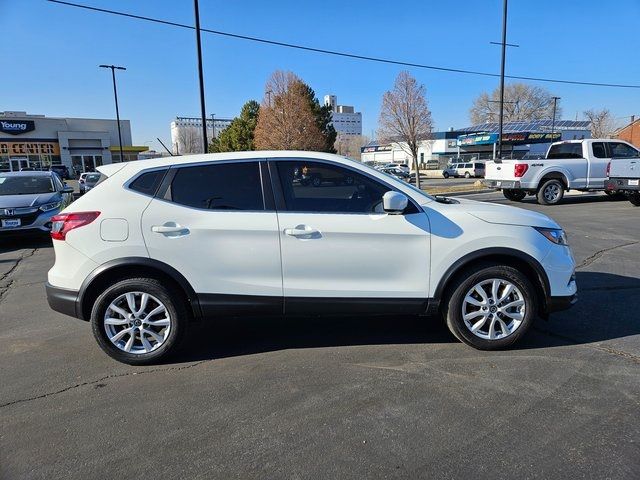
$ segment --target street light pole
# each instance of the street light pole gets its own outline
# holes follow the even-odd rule
[[[507,6],[508,0],[503,0],[503,14],[502,31],[501,54],[500,90],[500,103],[499,126],[498,149],[497,158],[502,158],[502,143],[503,127],[504,105],[504,88],[505,66],[506,53],[507,23]]]
[[[201,33],[200,28],[199,5],[198,0],[194,0],[195,24],[197,51],[197,58],[199,78],[201,112],[203,148],[203,153],[207,153],[208,149],[206,121],[204,83],[202,61]]]
[[[111,69],[112,75],[115,103],[119,142],[120,162],[124,161],[122,142],[121,133],[121,128],[119,114],[118,100],[116,83],[115,72],[116,69],[121,70],[126,70],[126,68],[121,66],[109,65],[102,64],[104,65],[99,65],[100,68],[107,68]]]
[[[555,132],[555,120],[556,112],[557,102],[561,97],[554,96],[553,98],[552,96],[553,102],[553,110],[552,125],[551,138],[551,142],[553,142],[553,136]]]

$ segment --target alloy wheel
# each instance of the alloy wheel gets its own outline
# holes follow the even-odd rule
[[[544,189],[543,193],[545,200],[546,200],[551,203],[555,201],[559,196],[561,190],[559,185],[554,183],[547,185]]]
[[[525,317],[526,309],[526,303],[522,291],[511,281],[503,279],[494,278],[479,282],[469,289],[463,300],[462,307],[462,318],[466,327],[475,335],[486,340],[496,340],[504,338],[514,333],[522,323]]]
[[[159,348],[167,339],[171,330],[172,321],[165,305],[156,297],[144,292],[135,291],[122,294],[117,297],[109,304],[104,315],[104,328],[108,338],[117,348],[127,353],[140,355],[149,353]]]

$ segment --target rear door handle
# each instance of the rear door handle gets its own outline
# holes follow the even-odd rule
[[[289,236],[300,238],[318,238],[321,236],[320,232],[316,229],[309,227],[305,225],[298,225],[294,228],[288,228],[284,230],[284,233]]]
[[[179,236],[186,235],[190,233],[188,228],[179,225],[172,222],[168,222],[163,225],[153,225],[150,230],[155,233],[159,233],[168,236]]]

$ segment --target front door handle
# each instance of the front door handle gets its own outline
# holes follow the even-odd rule
[[[188,228],[181,226],[174,222],[168,222],[162,225],[153,225],[150,230],[155,233],[159,233],[164,235],[173,237],[186,235],[190,233]]]
[[[293,228],[288,228],[284,230],[284,233],[289,236],[292,236],[298,238],[306,238],[304,239],[313,238],[320,238],[322,234],[318,230],[308,226],[304,225],[298,225]]]

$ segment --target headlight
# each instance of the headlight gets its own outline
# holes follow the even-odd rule
[[[48,211],[53,210],[60,207],[61,203],[62,202],[51,202],[53,203],[48,203],[40,206],[39,208],[44,212]]]
[[[547,238],[547,239],[555,244],[562,245],[568,245],[567,238],[565,232],[561,229],[544,228],[540,227],[534,227],[537,231]]]

